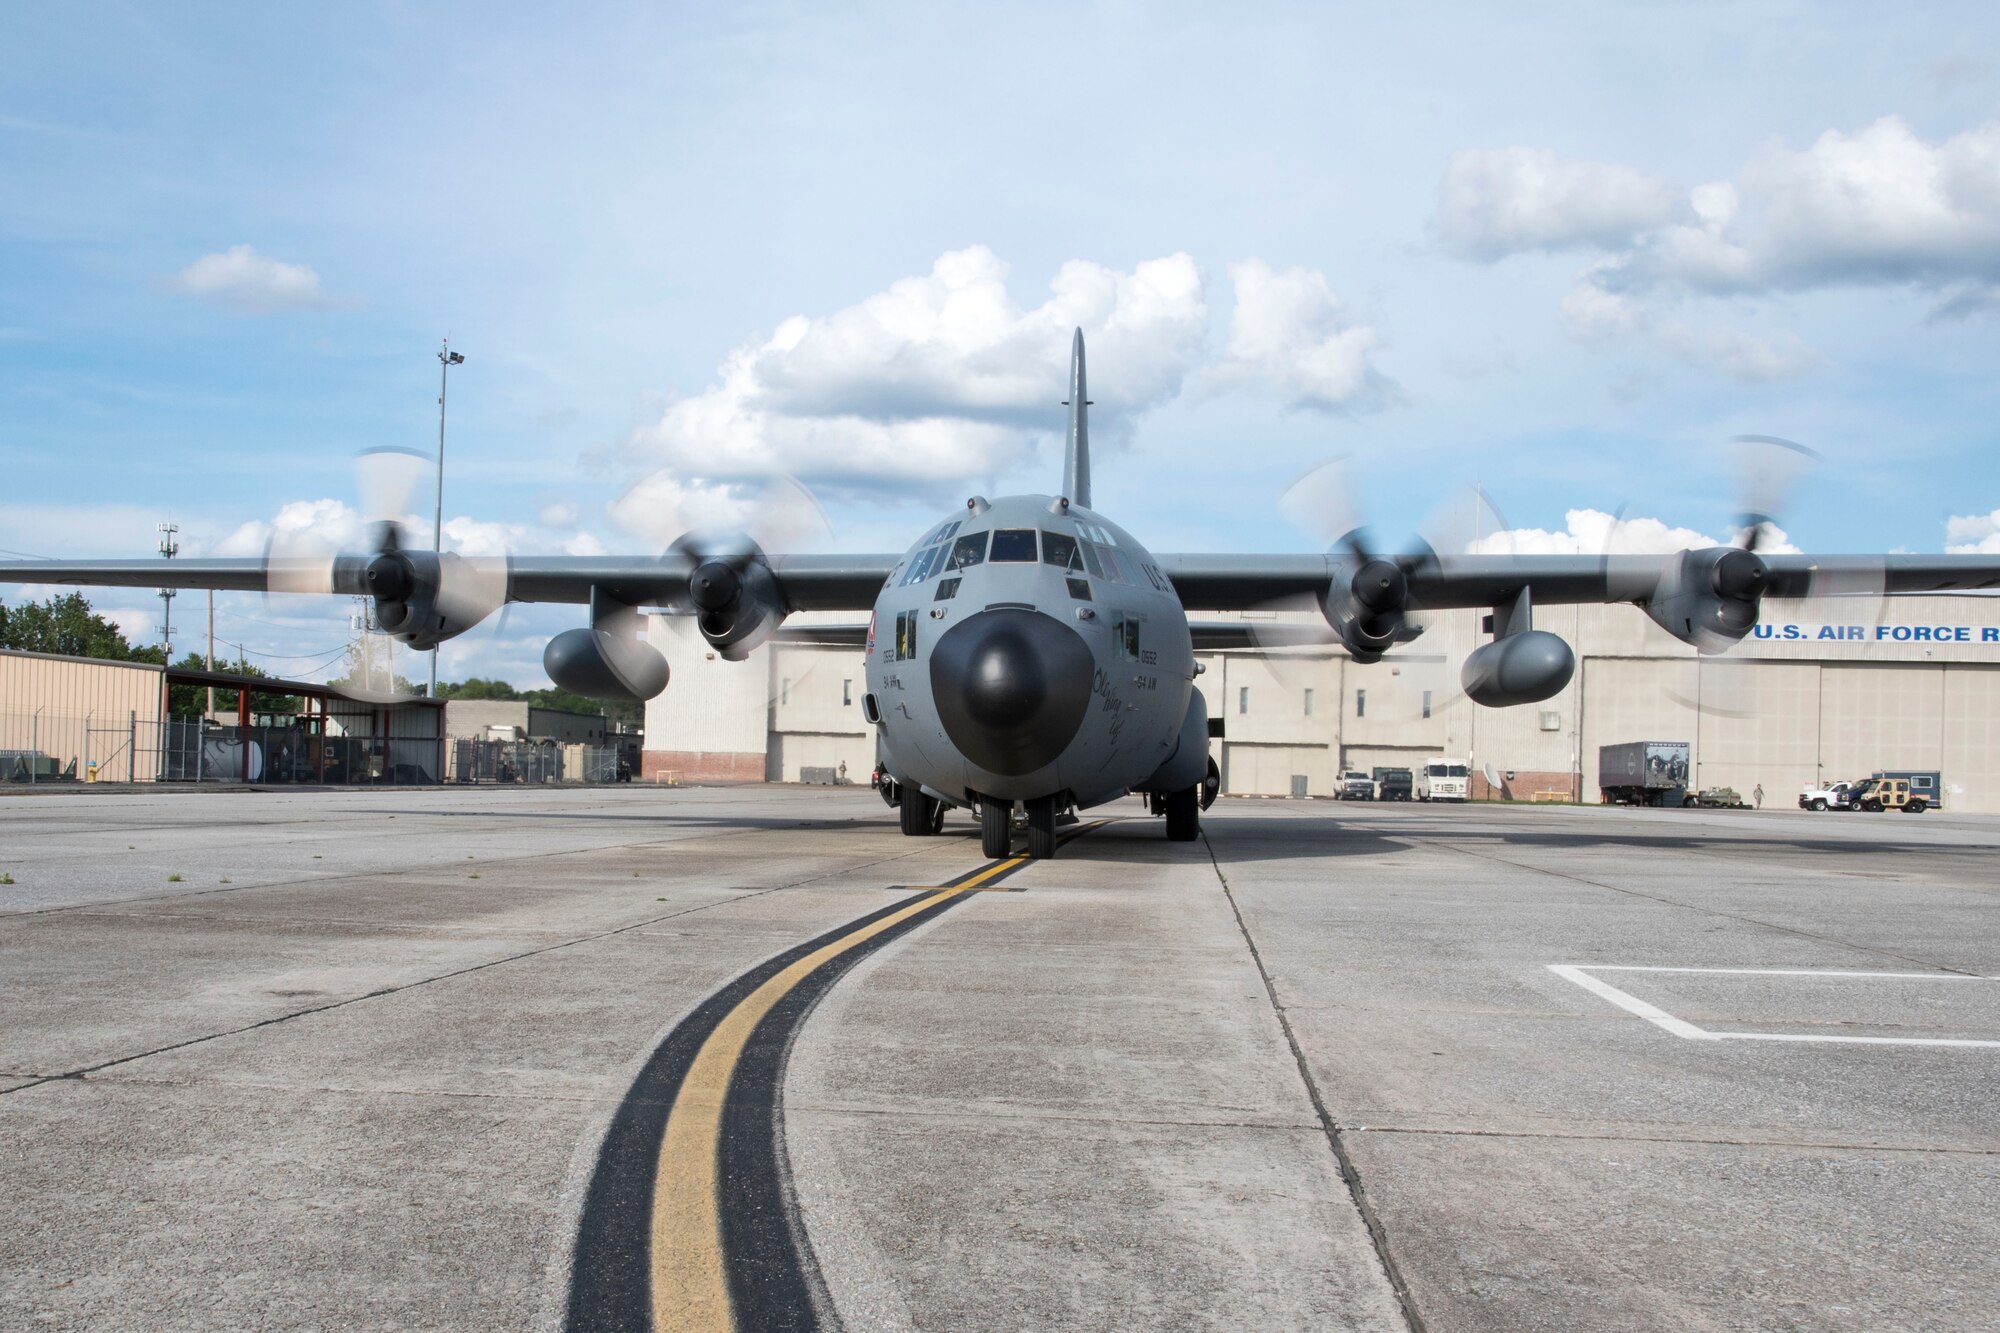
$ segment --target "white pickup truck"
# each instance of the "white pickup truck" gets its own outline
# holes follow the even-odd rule
[[[1853,808],[1850,793],[1852,787],[1857,784],[1841,781],[1822,788],[1809,788],[1802,791],[1799,797],[1799,805],[1801,809],[1816,811],[1837,810],[1848,810]]]

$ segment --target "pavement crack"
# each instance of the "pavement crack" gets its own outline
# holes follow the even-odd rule
[[[1201,838],[1238,928],[1252,958],[1322,1130],[1334,1156],[1343,1181],[1372,1241],[1373,1249],[1394,1292],[1410,1333],[1426,1333],[1426,1326],[1391,1248],[1384,1224],[1375,1209],[1346,1144],[1341,1126],[1332,1117],[1254,938],[1206,830]]]
[[[1805,1140],[1783,1138],[1727,1137],[1657,1133],[1648,1134],[1607,1132],[1599,1133],[1551,1131],[1354,1125],[1346,1128],[1348,1134],[1377,1134],[1518,1140],[1653,1143],[1698,1146],[1787,1148],[1817,1151],[1954,1155],[1975,1157],[2000,1156],[2000,1148]]]
[[[1986,979],[1982,972],[1854,942],[1740,913],[1736,913],[1647,892],[1612,885],[1586,877],[1510,859],[1440,838],[1435,845],[1462,855],[1494,862],[1536,874],[1542,874],[1625,896],[1735,921],[1864,954],[1979,979]]]
[[[458,978],[584,944],[646,929],[668,920],[802,886],[843,871],[821,873],[792,883],[740,894],[558,942],[320,1005],[307,1007],[224,1030],[212,1032],[75,1069],[15,1088],[0,1091],[2,1097],[62,1079],[78,1079],[112,1068],[219,1039],[247,1033]]]

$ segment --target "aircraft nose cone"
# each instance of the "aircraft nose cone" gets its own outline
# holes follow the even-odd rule
[[[1057,759],[1077,733],[1090,702],[1095,663],[1088,647],[1074,629],[1050,616],[1031,611],[1005,608],[979,612],[951,628],[939,639],[929,659],[932,689],[943,727],[956,748],[978,767],[1005,776],[1025,775]]]

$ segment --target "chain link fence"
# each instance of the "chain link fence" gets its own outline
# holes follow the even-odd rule
[[[616,746],[561,745],[550,742],[464,738],[451,742],[450,781],[465,784],[530,785],[565,783],[611,783],[630,780],[631,768]]]
[[[193,716],[144,721],[130,714],[123,717],[73,716],[39,711],[0,712],[0,784],[192,782],[325,785],[430,784],[438,782],[442,744],[434,739],[323,735],[303,724],[243,727],[205,722]]]

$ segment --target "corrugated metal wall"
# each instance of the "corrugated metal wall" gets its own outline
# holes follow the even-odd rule
[[[0,769],[13,769],[16,761],[41,765],[39,776],[67,776],[80,780],[95,763],[111,781],[150,781],[157,775],[157,762],[147,755],[156,746],[164,701],[163,672],[159,667],[0,650],[0,753]],[[0,772],[0,781],[9,780],[10,772]]]

